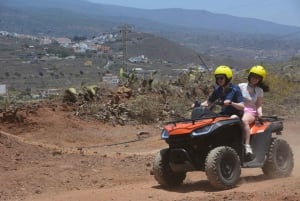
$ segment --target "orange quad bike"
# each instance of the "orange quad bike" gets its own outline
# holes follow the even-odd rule
[[[217,189],[229,189],[235,187],[239,181],[241,173],[241,168],[262,168],[263,173],[269,178],[282,177],[286,177],[290,175],[294,167],[293,154],[291,147],[285,140],[277,136],[282,134],[283,126],[283,119],[273,116],[265,116],[260,123],[255,122],[251,127],[251,145],[254,155],[250,156],[245,156],[243,141],[244,143],[243,124],[239,118],[232,118],[214,113],[206,107],[197,107],[193,110],[191,119],[167,123],[161,133],[161,138],[165,140],[169,147],[158,152],[153,163],[153,174],[158,183],[164,187],[173,187],[182,184],[186,176],[187,172],[196,171],[204,171],[211,185]]]

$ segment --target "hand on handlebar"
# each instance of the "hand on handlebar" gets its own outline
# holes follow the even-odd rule
[[[228,106],[232,104],[232,101],[230,100],[225,100],[224,102],[224,106]]]

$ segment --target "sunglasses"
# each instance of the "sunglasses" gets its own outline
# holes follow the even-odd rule
[[[251,75],[251,79],[252,78],[260,80],[261,78],[261,76],[256,75],[252,74],[254,75]]]
[[[218,80],[224,80],[226,78],[223,76],[216,76],[215,79]]]

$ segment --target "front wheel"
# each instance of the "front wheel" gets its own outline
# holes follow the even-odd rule
[[[169,149],[164,149],[157,153],[153,165],[153,173],[155,178],[159,184],[165,187],[172,187],[180,185],[182,183],[186,176],[186,172],[180,173],[173,172],[169,165]]]
[[[290,175],[292,171],[294,166],[293,155],[292,151],[289,145],[285,140],[276,138],[273,138],[271,143],[267,154],[267,158],[262,168],[264,174],[270,178],[282,177],[286,177]]]
[[[205,164],[205,171],[208,179],[212,186],[213,186],[218,189],[223,189],[221,190],[233,188],[237,183],[240,177],[241,172],[241,168],[239,156],[233,148],[225,146],[221,146],[223,147],[218,147],[210,151],[206,159]]]

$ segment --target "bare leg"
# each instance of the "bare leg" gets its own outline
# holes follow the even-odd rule
[[[245,140],[245,146],[251,147],[250,146],[250,128],[249,124],[250,124],[255,121],[255,117],[250,113],[245,112],[242,118],[243,124],[244,124]]]

